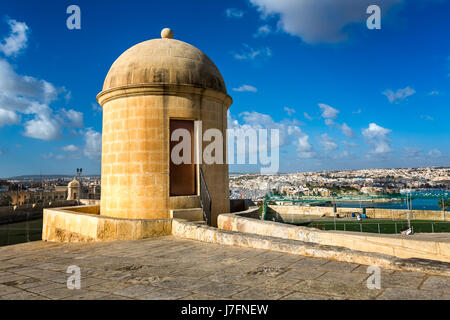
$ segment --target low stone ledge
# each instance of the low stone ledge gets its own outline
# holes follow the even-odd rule
[[[406,269],[412,272],[423,272],[423,270],[427,270],[427,273],[440,274],[450,276],[450,263],[432,260],[413,258],[408,259],[398,259],[393,262],[395,266],[399,267],[401,269]]]
[[[268,250],[298,255],[327,259],[338,261],[368,265],[376,265],[382,268],[405,271],[418,272],[422,272],[435,275],[441,275],[450,276],[450,263],[421,259],[399,259],[396,257],[384,254],[351,250],[347,248],[336,246],[323,245],[312,243],[253,234],[222,230],[207,226],[203,223],[191,222],[179,219],[173,219],[172,234],[177,237],[211,243],[225,245]]]
[[[386,235],[382,235],[367,233],[360,233],[340,231],[325,231],[312,228],[304,227],[269,221],[253,219],[241,216],[237,214],[223,214],[218,217],[218,228],[223,230],[250,233],[265,236],[296,240],[325,245],[345,247],[354,250],[385,254],[404,259],[411,258],[417,258],[447,262],[450,262],[450,238],[437,240],[432,238],[428,239],[423,239],[416,236]]]
[[[232,213],[233,214],[243,217],[255,219],[261,219],[261,215],[260,210],[258,206],[251,206],[247,209],[243,211]]]
[[[172,223],[171,219],[144,220],[145,219],[123,219],[103,216],[99,215],[99,206],[79,206],[75,207],[50,209],[44,209],[43,226],[42,238],[44,241],[63,242],[99,242],[129,240],[135,240],[168,235],[172,234]]]

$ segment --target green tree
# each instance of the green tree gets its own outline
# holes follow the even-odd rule
[[[450,199],[440,199],[438,203],[439,207],[445,211],[450,207]]]

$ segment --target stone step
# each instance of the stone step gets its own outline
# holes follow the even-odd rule
[[[203,213],[203,209],[201,208],[188,208],[186,209],[171,209],[170,212],[172,218],[183,219],[189,221],[202,221],[204,220]]]
[[[172,209],[181,209],[200,208],[201,206],[200,198],[197,194],[192,196],[174,196],[169,198],[169,208]]]

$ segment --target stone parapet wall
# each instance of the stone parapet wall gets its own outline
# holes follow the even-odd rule
[[[159,219],[153,220],[135,219],[123,219],[111,217],[99,216],[99,206],[83,206],[81,207],[72,207],[65,209],[44,209],[44,215],[42,239],[46,241],[65,242],[97,242],[127,240],[135,240],[153,237],[157,237],[171,234],[172,223],[170,219]]]
[[[244,217],[234,214],[224,214],[219,216],[218,223],[218,228],[224,230],[248,233],[285,239],[289,239],[325,245],[339,246],[355,250],[385,254],[395,256],[401,258],[420,258],[450,262],[450,234],[441,234],[440,238],[427,238],[422,235],[405,236],[401,235],[381,235],[366,233],[358,233],[339,231],[326,231],[274,222],[254,219]]]

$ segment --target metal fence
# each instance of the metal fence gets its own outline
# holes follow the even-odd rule
[[[203,208],[204,218],[207,224],[207,225],[211,225],[211,212],[212,202],[210,194],[203,174],[203,170],[201,168],[200,170],[200,197],[202,208]]]
[[[385,223],[381,222],[341,222],[343,221],[335,222],[332,221],[328,222],[322,222],[312,221],[308,226],[323,230],[334,230],[358,232],[365,232],[383,234],[398,234],[407,229],[409,225],[407,221],[390,221]],[[410,223],[413,232],[424,233],[433,233],[450,232],[450,223],[446,222],[417,222],[415,221]]]

